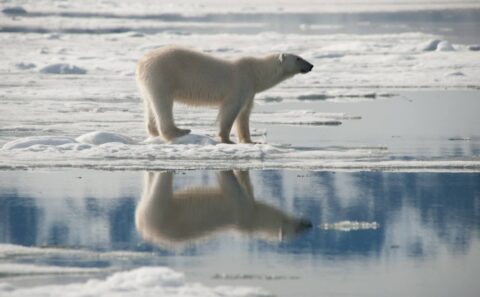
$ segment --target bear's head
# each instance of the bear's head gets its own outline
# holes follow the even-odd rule
[[[279,55],[279,59],[281,63],[284,72],[288,74],[293,75],[300,73],[304,74],[309,72],[313,69],[313,65],[302,58],[298,56],[291,54],[283,53]]]

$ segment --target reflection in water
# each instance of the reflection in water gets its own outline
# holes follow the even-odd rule
[[[177,243],[187,243],[210,236],[221,231],[235,230],[244,233],[257,235],[268,240],[280,240],[292,237],[313,226],[308,220],[295,218],[269,205],[255,201],[249,173],[244,171],[223,171],[217,173],[218,187],[190,187],[177,191],[173,190],[174,172],[150,173],[145,174],[144,192],[135,212],[135,220],[137,229],[144,239],[162,246],[167,246]]]
[[[142,189],[142,174],[138,172],[68,171],[45,172],[33,171],[0,172],[0,242],[31,246],[85,247],[89,249],[154,251],[164,254],[172,252],[144,242],[142,238],[163,246],[206,238],[215,234],[215,239],[188,246],[183,252],[192,255],[215,254],[235,248],[253,253],[303,254],[321,258],[325,257],[352,258],[360,257],[385,258],[398,257],[424,259],[435,257],[445,251],[457,255],[467,255],[480,241],[480,173],[344,172],[313,172],[269,170],[250,171],[252,187],[247,173],[235,172],[189,171],[184,174],[156,173],[145,174],[146,187]],[[322,230],[319,225],[346,221],[377,222],[380,228],[348,232]],[[295,234],[307,224],[284,213],[297,214],[307,217],[314,227],[292,239],[275,244],[257,238],[273,240]],[[250,238],[223,236],[222,230],[255,235]],[[194,184],[210,186],[192,188]]]

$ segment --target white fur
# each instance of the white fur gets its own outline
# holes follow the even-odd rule
[[[143,96],[145,105],[145,116],[147,131],[152,137],[161,135],[167,140],[188,134],[190,130],[179,129],[175,126],[172,108],[174,101],[197,106],[201,105],[220,106],[218,119],[220,127],[219,136],[223,142],[230,143],[229,134],[235,120],[239,142],[251,142],[249,130],[249,118],[253,103],[254,95],[271,87],[301,71],[299,63],[294,63],[298,56],[283,54],[273,54],[261,58],[245,57],[234,60],[221,59],[188,49],[173,46],[169,46],[151,52],[144,56],[138,63],[136,75],[137,83]]]

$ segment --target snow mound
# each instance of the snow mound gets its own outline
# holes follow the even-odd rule
[[[455,51],[455,48],[448,41],[444,40],[437,39],[433,39],[425,43],[420,47],[422,51]]]
[[[421,48],[422,51],[434,51],[436,50],[438,45],[441,41],[442,40],[436,39],[432,39],[434,40],[430,40],[422,45]]]
[[[319,225],[320,229],[327,230],[334,230],[347,232],[351,231],[366,230],[374,230],[379,228],[381,226],[376,222],[368,222],[348,221],[340,221],[342,222],[330,223],[326,223]]]
[[[439,51],[455,51],[454,47],[447,41],[440,41],[442,42],[438,43],[436,50]]]
[[[121,272],[117,272],[105,279],[91,279],[87,282],[62,285],[61,284],[35,287],[31,288],[18,288],[9,284],[0,284],[0,291],[3,296],[79,296],[160,296],[166,297],[173,296],[223,296],[227,297],[232,296],[238,297],[249,296],[274,296],[262,289],[250,287],[232,287],[228,286],[212,287],[208,287],[199,283],[187,283],[183,274],[166,267],[142,267],[134,270]]]
[[[59,64],[54,64],[46,66],[41,69],[40,70],[41,73],[48,74],[86,74],[87,72],[86,70],[77,66],[69,64],[61,63],[57,63]]]
[[[114,142],[126,144],[131,144],[135,142],[132,139],[124,135],[118,133],[99,131],[87,133],[76,138],[76,141],[82,143],[97,145]]]
[[[31,147],[36,145],[57,146],[63,145],[65,144],[76,143],[75,139],[70,137],[58,136],[32,136],[18,139],[7,143],[3,145],[3,150],[7,150],[22,149]]]

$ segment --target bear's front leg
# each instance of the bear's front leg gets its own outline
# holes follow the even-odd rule
[[[229,100],[225,100],[221,107],[219,112],[218,119],[220,125],[219,136],[222,143],[233,144],[235,143],[230,140],[230,134],[233,124],[244,104],[245,99],[241,97],[236,97]]]

